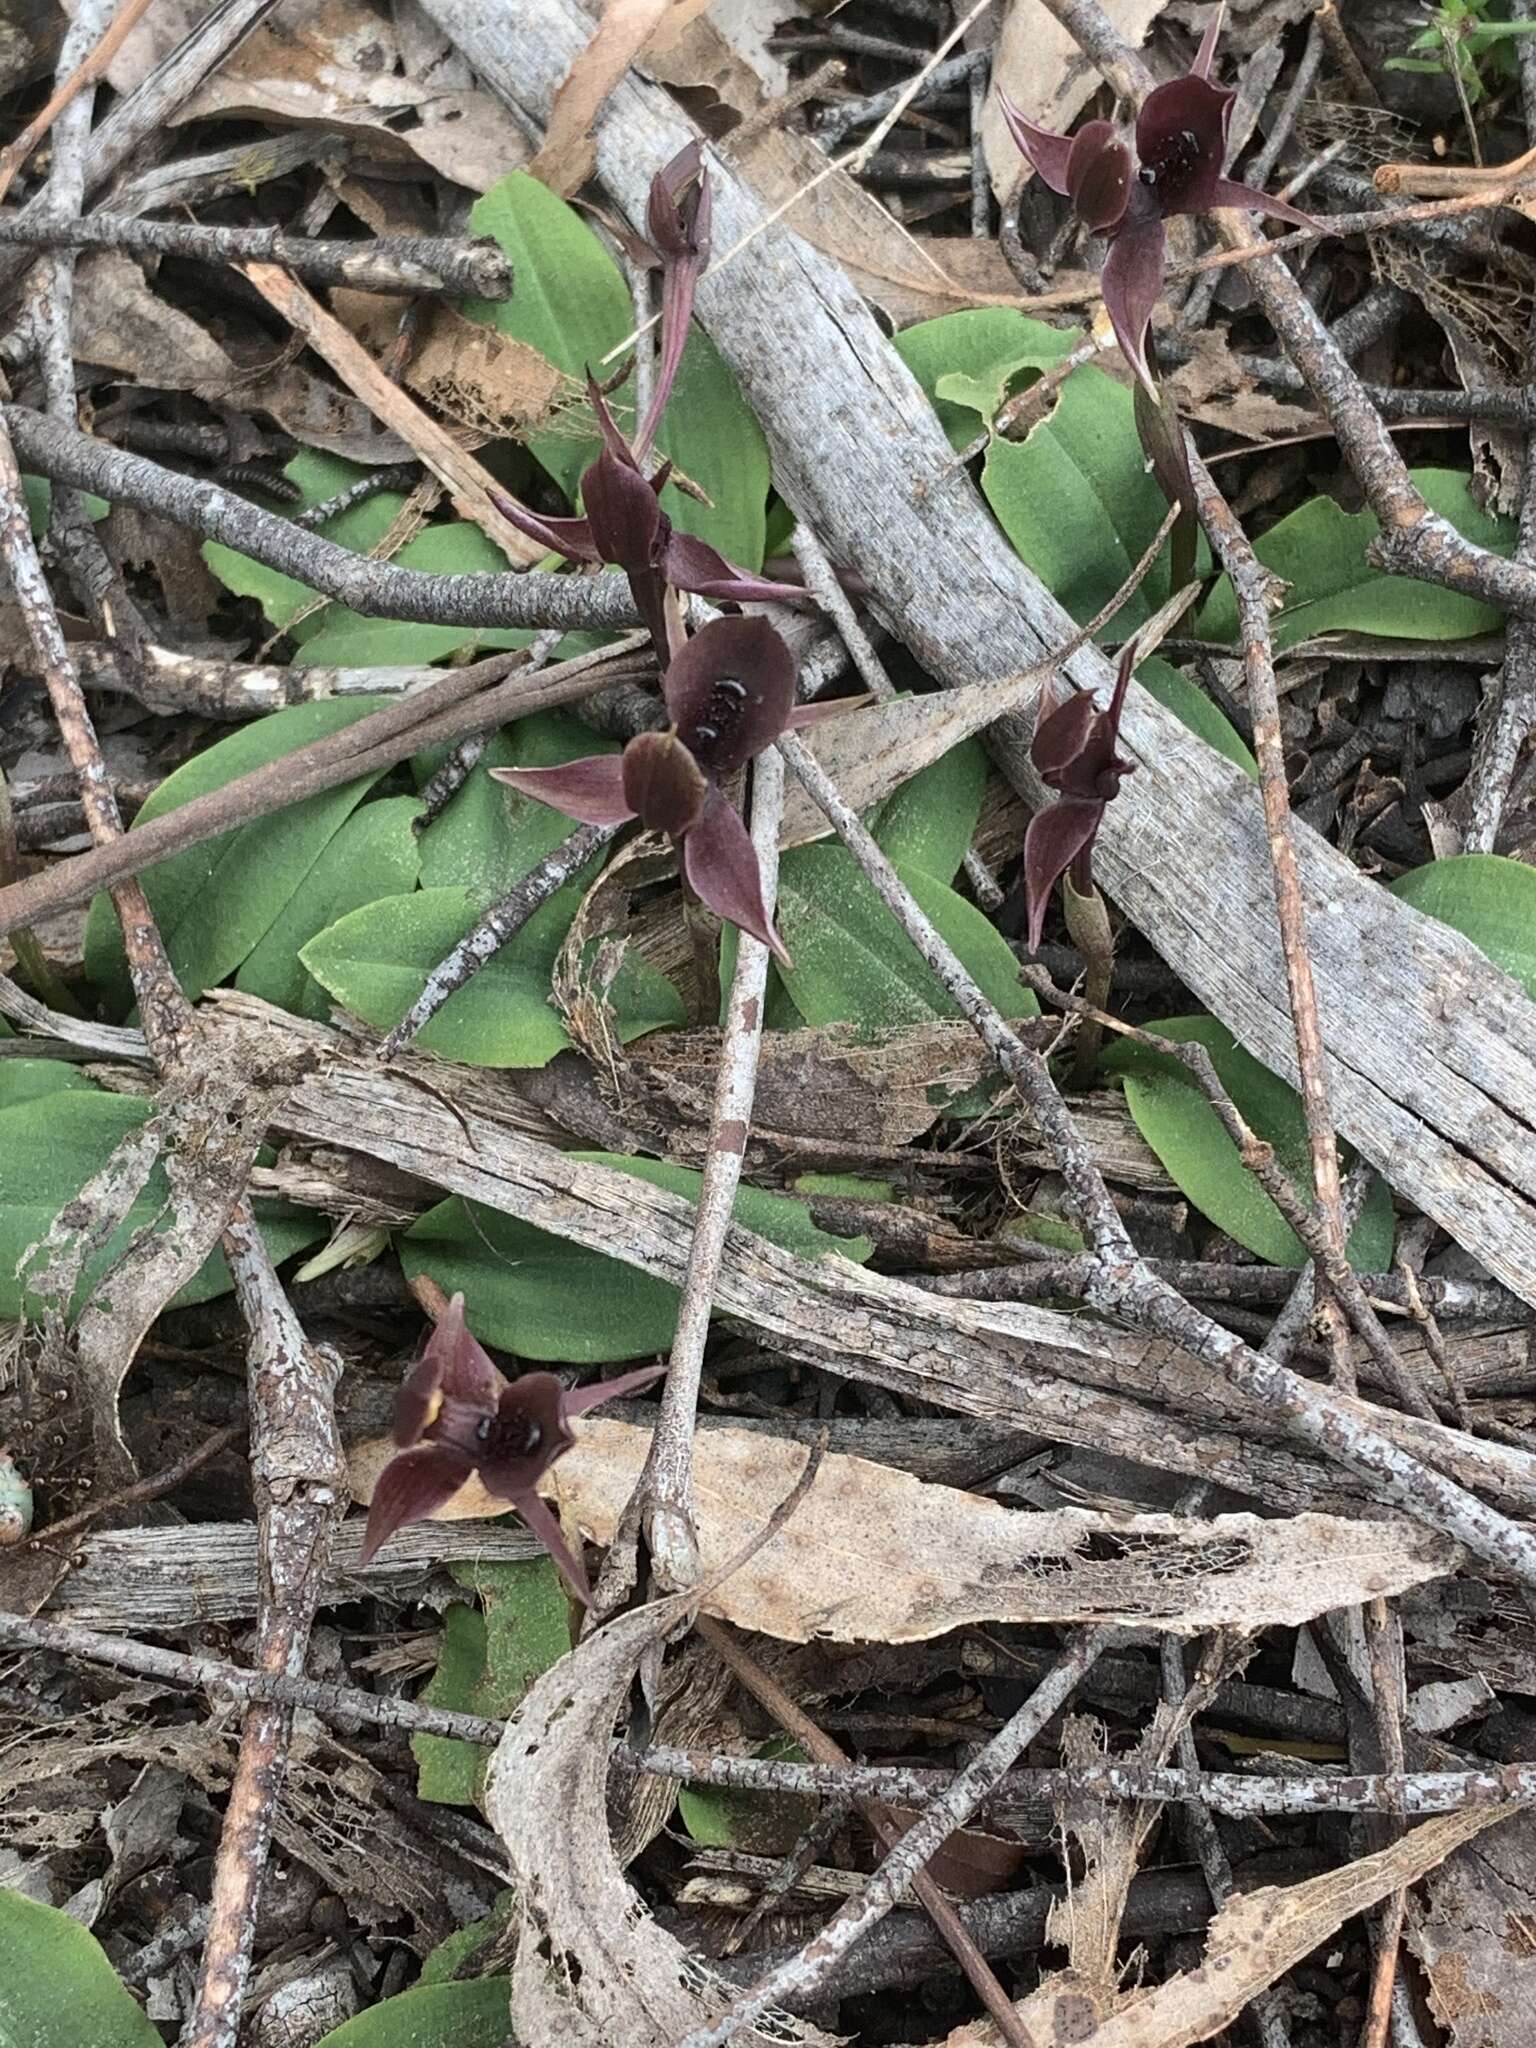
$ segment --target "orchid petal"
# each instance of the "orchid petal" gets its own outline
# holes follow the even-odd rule
[[[575,1597],[586,1607],[591,1606],[591,1592],[583,1565],[567,1544],[558,1517],[536,1492],[530,1491],[518,1496],[513,1504],[531,1532],[543,1546]]]
[[[1104,802],[1067,797],[1039,811],[1031,818],[1025,837],[1024,864],[1029,950],[1038,951],[1053,887],[1078,856],[1091,847],[1103,817]]]
[[[592,539],[589,521],[584,517],[543,517],[532,512],[501,492],[491,489],[487,495],[499,513],[510,523],[541,547],[575,562],[594,564],[602,559]]]
[[[1069,192],[1068,177],[1072,138],[1039,126],[1027,119],[1004,92],[999,91],[998,100],[1004,119],[1017,146],[1035,172],[1050,189],[1065,197]]]
[[[649,449],[673,387],[687,341],[697,280],[708,258],[712,201],[699,143],[687,145],[652,181],[647,214],[650,239],[663,258],[661,344],[651,399],[636,439],[636,452],[642,456]]]
[[[719,916],[768,946],[785,968],[793,964],[772,926],[763,902],[757,856],[740,815],[718,791],[713,789],[698,822],[688,831],[683,842],[685,877],[699,899]]]
[[[432,1422],[442,1403],[451,1400],[492,1413],[505,1380],[485,1351],[467,1330],[464,1314],[464,1296],[454,1295],[428,1336],[420,1354],[396,1394],[393,1439],[402,1449],[416,1443]]]
[[[671,528],[651,486],[639,470],[605,449],[581,476],[581,491],[594,545],[601,559],[632,574],[650,572],[659,566]]]
[[[1087,743],[1093,722],[1101,715],[1093,697],[1089,693],[1078,692],[1038,718],[1030,749],[1031,762],[1047,783],[1056,786],[1056,781],[1078,757]]]
[[[1162,216],[1208,211],[1212,192],[1224,169],[1227,129],[1235,94],[1212,85],[1205,77],[1187,75],[1155,88],[1144,101],[1135,126],[1140,180],[1150,188]]]
[[[681,589],[720,601],[806,603],[808,595],[803,586],[772,580],[732,564],[719,551],[697,537],[674,529],[666,539],[663,564],[668,580]]]
[[[622,754],[625,798],[648,829],[679,839],[698,821],[707,799],[709,786],[703,770],[682,740],[671,732],[648,732],[632,738]]]
[[[557,766],[544,768],[490,770],[492,777],[582,823],[596,825],[620,825],[636,815],[624,793],[623,756],[615,754],[586,757]]]
[[[784,732],[795,703],[796,663],[786,643],[769,621],[756,615],[712,620],[692,637],[669,664],[662,681],[663,694],[679,738],[709,777],[725,780]]]
[[[1129,367],[1156,400],[1157,394],[1146,352],[1146,340],[1153,312],[1163,285],[1166,233],[1162,221],[1155,213],[1124,224],[1111,241],[1101,276],[1104,303],[1120,347]]]
[[[447,1446],[427,1443],[397,1453],[384,1467],[375,1483],[358,1562],[366,1567],[389,1536],[408,1524],[430,1517],[460,1490],[474,1469],[469,1461]]]
[[[1253,211],[1286,221],[1300,228],[1318,229],[1320,225],[1317,219],[1284,200],[1242,183],[1219,177],[1215,182],[1208,204],[1210,208],[1232,208]]]
[[[1192,75],[1205,79],[1209,78],[1225,11],[1225,0],[1219,0],[1206,25],[1197,54],[1191,69]]]
[[[1126,210],[1132,182],[1132,154],[1107,120],[1095,120],[1084,124],[1074,135],[1068,163],[1067,183],[1074,210],[1091,232],[1101,235],[1118,224]]]
[[[568,1420],[581,1415],[602,1403],[640,1391],[666,1375],[668,1367],[663,1364],[637,1369],[610,1380],[596,1382],[589,1385],[565,1390],[563,1397],[563,1413]]]
[[[604,393],[590,369],[587,370],[587,394],[602,437],[605,452],[619,464],[638,471],[638,464],[629,443],[617,425]]]
[[[661,257],[708,257],[712,203],[707,169],[702,164],[702,144],[695,139],[678,152],[652,179],[647,204],[647,236]]]

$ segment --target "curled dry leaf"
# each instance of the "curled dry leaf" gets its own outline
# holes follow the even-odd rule
[[[704,1611],[779,1640],[918,1642],[974,1622],[1151,1624],[1179,1633],[1300,1623],[1335,1607],[1395,1594],[1456,1567],[1458,1552],[1448,1541],[1405,1523],[1355,1521],[1313,1513],[1277,1520],[1236,1513],[1201,1523],[1164,1515],[1018,1511],[857,1457],[830,1454],[823,1462],[806,1508],[700,1602]],[[706,1577],[756,1537],[804,1467],[804,1446],[762,1434],[725,1428],[699,1434],[695,1451],[701,1558]],[[603,1418],[579,1425],[578,1441],[541,1484],[567,1524],[606,1547],[639,1476],[651,1438],[647,1429]],[[379,1460],[371,1445],[352,1453],[353,1493],[361,1499]],[[500,1513],[505,1505],[463,1494],[452,1497],[443,1514]]]
[[[1037,2041],[1091,2041],[1094,2048],[1179,2048],[1208,2039],[1233,2022],[1256,1993],[1277,1981],[1346,1923],[1400,1887],[1413,1884],[1464,1843],[1509,1816],[1507,1812],[1473,1809],[1427,1821],[1385,1850],[1288,1888],[1269,1887],[1233,1896],[1211,1923],[1202,1964],[1155,1987],[1135,1991],[1108,2014],[1084,1986],[1058,1978],[1046,1983],[1016,2008]],[[947,2036],[942,2048],[999,2048],[1000,2037],[992,2021],[965,2024]]]
[[[726,2011],[737,1994],[657,1922],[624,1877],[609,1836],[608,1771],[613,1732],[643,1656],[688,1614],[688,1600],[673,1598],[621,1615],[560,1660],[528,1693],[490,1763],[485,1790],[485,1811],[507,1848],[512,1883],[524,1922],[511,1974],[511,2033],[529,2048],[669,2048]],[[802,2022],[776,2015],[734,2037],[745,2048],[832,2048],[832,2037]]]

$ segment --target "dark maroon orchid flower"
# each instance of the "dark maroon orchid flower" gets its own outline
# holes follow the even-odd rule
[[[1109,708],[1101,709],[1092,695],[1079,692],[1039,718],[1031,746],[1031,759],[1046,785],[1060,794],[1058,801],[1037,811],[1028,826],[1023,850],[1029,948],[1038,951],[1052,889],[1065,874],[1078,896],[1093,893],[1092,848],[1106,808],[1135,766],[1117,753],[1119,727],[1137,648],[1134,640],[1122,650]]]
[[[1001,94],[1001,107],[1014,139],[1034,170],[1052,190],[1070,198],[1084,226],[1110,240],[1101,280],[1105,304],[1123,355],[1150,392],[1157,396],[1145,347],[1152,314],[1163,285],[1167,218],[1227,207],[1257,211],[1309,228],[1316,222],[1289,203],[1222,176],[1234,93],[1214,86],[1210,76],[1223,8],[1218,7],[1208,24],[1190,73],[1155,88],[1145,98],[1135,124],[1135,155],[1107,120],[1091,120],[1070,137],[1038,127]]]
[[[663,271],[661,341],[654,392],[633,446],[623,436],[590,372],[587,389],[603,442],[602,451],[580,480],[584,516],[544,518],[493,491],[493,502],[510,522],[542,546],[577,563],[615,565],[627,575],[637,606],[664,663],[675,650],[680,631],[666,604],[668,586],[719,601],[804,602],[804,588],[768,579],[736,566],[708,543],[676,530],[657,500],[672,471],[666,461],[648,478],[643,467],[674,384],[686,344],[697,280],[708,258],[711,199],[699,144],[680,151],[652,180],[647,223]]]
[[[515,1508],[550,1555],[577,1599],[590,1606],[590,1592],[583,1566],[567,1545],[557,1516],[537,1493],[538,1481],[553,1462],[575,1443],[570,1420],[603,1402],[641,1389],[665,1373],[665,1366],[648,1367],[587,1388],[566,1389],[552,1373],[534,1371],[509,1382],[465,1327],[463,1295],[454,1295],[396,1396],[394,1438],[398,1450],[376,1480],[359,1561],[366,1565],[392,1533],[440,1509],[474,1475],[489,1494]]]
[[[724,784],[782,733],[849,708],[854,699],[796,707],[796,664],[787,644],[767,620],[754,616],[714,619],[688,640],[664,671],[662,686],[671,726],[632,738],[621,754],[586,757],[555,768],[491,770],[495,778],[585,823],[614,826],[635,818],[681,845],[685,878],[700,900],[718,915],[766,944],[785,965],[791,964],[764,908],[756,856],[742,818],[722,791]]]

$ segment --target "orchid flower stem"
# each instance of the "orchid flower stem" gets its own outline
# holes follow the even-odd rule
[[[1067,930],[1084,959],[1084,997],[1097,1011],[1107,1008],[1114,961],[1114,936],[1106,902],[1096,887],[1079,894],[1070,873],[1063,877],[1063,903]],[[1072,1075],[1073,1087],[1086,1088],[1092,1079],[1102,1040],[1102,1027],[1094,1018],[1083,1018],[1079,1024]]]

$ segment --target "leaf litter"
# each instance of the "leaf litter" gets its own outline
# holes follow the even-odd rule
[[[30,582],[20,519],[6,529],[18,653],[1,743],[0,884],[9,901],[78,856],[76,769],[95,747],[126,808],[223,801],[225,836],[193,841],[146,878],[169,966],[198,1005],[186,1068],[146,1075],[136,1002],[147,946],[105,902],[16,938],[0,1002],[0,1469],[38,1515],[0,1552],[2,1797],[18,1848],[1,1865],[0,1977],[56,1954],[123,2039],[208,2022],[390,2048],[404,2029],[525,2043],[1072,2038],[1151,2048],[1208,2038],[1249,2010],[1299,2045],[1334,2037],[1298,1965],[1323,1943],[1378,2041],[1395,1977],[1457,2048],[1519,2040],[1523,1930],[1532,1910],[1524,1815],[1472,1809],[1393,1835],[1277,1820],[1262,1848],[1208,1817],[1203,1962],[1155,1909],[1132,1971],[1122,1964],[1138,1901],[1170,1881],[1161,1809],[1104,1798],[1102,1762],[1183,1766],[1256,1756],[1322,1803],[1388,1761],[1411,1783],[1518,1755],[1520,1715],[1502,1696],[1536,1689],[1514,1586],[1467,1568],[1439,1510],[1448,1483],[1475,1544],[1527,1513],[1528,1289],[1479,1182],[1429,1197],[1415,1146],[1444,1110],[1433,1077],[1404,1111],[1347,1241],[1423,1412],[1402,1414],[1363,1327],[1352,1340],[1294,1270],[1317,1242],[1254,1176],[1276,1161],[1302,1190],[1317,1156],[1290,1070],[1277,1076],[1227,1013],[1191,1017],[1190,960],[1141,936],[1133,868],[1242,940],[1250,905],[1189,873],[1176,819],[1128,857],[1020,865],[1030,778],[1095,711],[1080,679],[1132,645],[1129,723],[1198,771],[1187,801],[1252,803],[1261,707],[1239,555],[1158,556],[1164,490],[1189,512],[1168,423],[1180,416],[1283,600],[1272,626],[1290,801],[1382,895],[1383,969],[1316,947],[1325,1016],[1422,984],[1448,1015],[1498,1017],[1498,1055],[1468,1075],[1496,1113],[1463,1120],[1516,1192],[1528,1174],[1499,1117],[1524,1102],[1530,778],[1518,631],[1488,593],[1529,574],[1517,525],[1522,274],[1464,213],[1303,259],[1332,278],[1329,318],[1359,321],[1365,403],[1406,435],[1403,483],[1475,558],[1462,580],[1401,575],[1371,475],[1245,301],[1241,267],[1192,282],[1177,241],[1154,321],[1111,263],[1112,311],[1164,410],[1147,418],[1099,322],[1100,249],[1019,185],[1001,95],[1050,147],[1078,123],[1095,144],[1053,175],[1089,228],[1175,213],[1221,172],[1276,193],[1323,137],[1304,204],[1317,217],[1360,203],[1361,167],[1394,155],[1377,187],[1478,191],[1477,165],[1414,165],[1483,126],[1489,163],[1512,163],[1510,38],[1477,33],[1408,85],[1376,26],[1348,18],[1310,51],[1299,7],[1235,7],[1224,41],[1206,10],[1125,0],[1084,54],[1045,0],[953,32],[865,3],[797,21],[771,6],[634,0],[572,40],[536,5],[515,32],[462,1],[154,0],[107,68],[114,132],[150,133],[85,204],[164,228],[162,253],[45,258],[74,295],[16,298],[2,343],[46,583]],[[419,1053],[380,1062],[369,1033],[391,1028],[561,846],[493,814],[462,721],[304,810],[240,809],[240,780],[490,646],[526,663],[587,653],[581,567],[535,640],[520,593],[604,532],[651,635],[645,684],[514,723],[488,760],[528,789],[666,759],[672,778],[624,795],[662,828],[560,878]],[[924,560],[847,577],[846,605],[810,606],[804,483],[858,468],[865,375],[896,389],[904,362],[954,455],[916,494],[936,540],[950,493],[978,485],[1005,551],[1063,604],[1044,662],[935,657]],[[345,1357],[340,1396],[360,1500],[371,1463],[449,1444],[476,1472],[543,1474],[519,1490],[598,1622],[580,1636],[504,1499],[470,1482],[363,1564],[353,1524],[329,1560],[283,1551],[331,1483],[301,1379],[321,1339]],[[705,606],[764,600],[817,709],[806,781],[789,777],[776,866],[744,843],[688,855],[705,776],[712,816],[752,817],[740,770],[795,714],[721,740],[752,665],[712,670],[674,735],[656,671],[729,638]],[[71,1617],[209,1649],[213,1621],[226,1683],[271,1653],[274,1590],[291,1592],[301,1689],[257,1802],[279,1861],[236,1946],[208,1899],[238,1892],[258,1849],[239,1815],[263,1716],[188,1705],[189,1660],[156,1685],[91,1674],[113,1645],[48,1635]],[[1070,1637],[1071,1715],[1031,1737],[1025,1769],[1060,1767],[1056,1830],[956,1825],[907,1899],[899,1838],[958,1791]],[[1026,1057],[1076,1049],[1075,1150],[996,1077],[961,985],[925,962],[812,795],[821,774],[862,814],[899,887]],[[384,1434],[419,1310],[461,1284],[510,1400]],[[657,1472],[685,1446],[701,1583],[618,1614],[590,1567],[656,1506]],[[1019,984],[1020,955],[1116,1018],[1210,1047],[1234,1122],[1178,1070],[1082,1051],[1098,1027]],[[370,252],[378,291],[208,263],[203,226],[284,229]],[[1302,1445],[1210,1372],[1213,1344],[1257,1343],[1339,1389]],[[389,287],[406,237],[494,236],[516,272],[508,298],[448,301]],[[778,943],[749,1124],[717,1111],[744,1042],[713,1024],[745,947]],[[773,1765],[869,1756],[930,1766],[930,1804],[774,1790]],[[715,1790],[645,1770],[647,1745],[758,1765],[690,1878],[673,1831]],[[744,189],[805,242],[765,295],[753,228],[704,267],[701,165],[731,219]],[[18,132],[45,102],[61,23],[29,6],[0,54]],[[694,1430],[690,1394],[582,1424],[559,1414],[644,1391],[684,1316],[703,1315]],[[774,384],[796,338],[774,324],[813,278],[818,320],[838,310],[789,432]],[[1109,193],[1134,100],[1205,85],[1199,121],[1143,136],[1138,194]],[[817,1998],[828,1898],[868,1912],[860,2001]],[[17,187],[34,218],[90,128],[89,87]],[[232,755],[211,748],[203,716],[263,712],[284,672],[330,704],[267,715]],[[687,1250],[723,1152],[744,1168],[717,1267]],[[1499,747],[1474,746],[1467,680],[1506,659]],[[1103,1173],[1131,1231],[1120,1293],[1083,1175]],[[317,597],[308,534],[335,537],[369,578]],[[899,1988],[932,1915],[946,1958],[919,2009]],[[52,616],[91,683],[83,742],[48,638]],[[744,1989],[798,1982],[801,2015],[738,2022]],[[229,1427],[250,1326],[255,1473]],[[266,1251],[216,1246],[248,1188]],[[659,172],[676,215],[634,203],[630,156]],[[1116,816],[1080,749],[1065,800]],[[1179,1290],[1171,1336],[1142,1325],[1149,1281]],[[876,492],[859,510],[896,562],[902,522]],[[339,1264],[260,1276],[334,1232]],[[1169,1644],[1203,1638],[1198,1676],[1171,1687]],[[1231,82],[1241,165],[1217,162]],[[401,1715],[375,1751],[359,1702]],[[957,1921],[945,1901],[987,1898],[991,1920]]]

